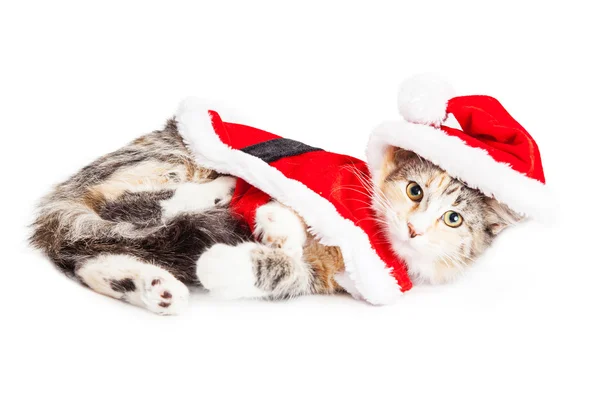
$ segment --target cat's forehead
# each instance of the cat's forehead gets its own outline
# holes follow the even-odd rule
[[[474,206],[480,203],[481,195],[478,191],[468,187],[462,182],[450,176],[447,173],[443,172],[431,177],[424,185],[424,195],[431,197],[436,198],[446,205],[450,205],[457,209],[462,209],[465,205]]]
[[[388,181],[414,181],[424,188],[434,191],[442,191],[450,186],[458,188],[462,186],[461,182],[451,176],[446,172],[429,161],[417,157],[406,160],[402,163],[398,164],[395,170],[388,176]]]
[[[420,157],[414,153],[401,152],[401,156],[397,156],[390,160],[394,165],[388,177],[388,180],[409,179],[414,179],[417,177],[428,180],[433,178],[441,174],[445,174],[444,170],[427,160]]]

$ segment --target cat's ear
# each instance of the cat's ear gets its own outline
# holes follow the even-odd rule
[[[387,146],[384,151],[381,163],[378,168],[374,169],[374,177],[375,183],[379,185],[388,177],[391,172],[395,170],[396,166],[394,154],[396,149],[392,146]]]
[[[392,146],[388,146],[384,151],[384,155],[381,168],[381,175],[386,177],[392,172],[400,165],[416,157],[415,153],[404,149]]]
[[[384,151],[380,166],[374,170],[374,181],[379,185],[393,173],[401,165],[413,159],[418,159],[418,156],[413,152],[392,146],[387,146]]]
[[[400,148],[396,147],[391,147],[391,148],[393,152],[393,163],[397,166],[407,161],[418,157],[416,155],[414,152]]]
[[[510,209],[509,207],[493,198],[488,197],[484,198],[488,207],[486,218],[487,229],[495,236],[504,230],[504,229],[521,221],[524,217]]]

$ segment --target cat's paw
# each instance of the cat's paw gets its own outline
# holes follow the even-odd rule
[[[230,203],[237,181],[237,177],[227,176],[221,176],[208,183],[212,186],[209,191],[213,205],[226,205]]]
[[[256,212],[256,218],[255,235],[265,244],[274,247],[280,248],[294,255],[301,255],[303,247],[307,239],[305,226],[301,219],[291,210],[277,202],[272,202],[258,208]]]
[[[225,205],[230,202],[236,182],[236,178],[228,176],[221,176],[212,181],[204,183],[199,183],[187,182],[178,186],[173,196],[170,199],[161,201],[162,214],[163,218],[171,218],[182,213],[200,212],[218,205]]]
[[[162,275],[164,276],[150,276],[142,278],[144,282],[141,290],[140,297],[142,302],[148,310],[163,315],[175,315],[180,313],[188,305],[189,292],[188,288],[181,282],[171,276]]]
[[[252,256],[253,252],[259,248],[260,244],[251,242],[246,242],[236,246],[232,246],[221,244],[214,245],[202,254],[197,263],[197,276],[202,286],[208,290],[213,295],[217,297],[229,299],[252,298],[259,298],[267,295],[263,291],[256,287],[256,280]]]

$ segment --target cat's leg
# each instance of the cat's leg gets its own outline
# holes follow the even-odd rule
[[[275,201],[259,207],[256,212],[256,219],[254,232],[256,236],[260,238],[263,243],[276,248],[281,248],[293,257],[302,258],[303,249],[307,238],[305,225],[301,218],[291,210],[280,203]]]
[[[204,253],[197,262],[197,276],[202,285],[217,297],[232,299],[247,298],[285,298],[292,297],[313,292],[313,271],[300,257],[294,257],[286,250],[252,242],[247,242],[234,246],[216,244]]]
[[[167,271],[155,265],[143,262],[131,256],[112,254],[104,254],[86,261],[76,269],[75,273],[82,282],[96,292],[145,308],[155,313],[165,315],[178,314],[188,303],[189,292],[187,287]]]
[[[224,205],[229,203],[236,183],[236,178],[229,176],[221,176],[213,180],[205,183],[185,182],[178,186],[171,198],[161,201],[161,205],[163,218],[170,218],[183,213],[196,213],[213,207],[216,205]]]
[[[264,244],[248,242],[233,246],[216,244],[204,253],[197,262],[197,277],[205,288],[218,297],[234,299],[239,298],[286,298],[314,292],[314,279],[312,267],[303,261],[302,252],[306,239],[306,229],[304,223],[294,212],[277,202],[271,202],[257,209],[255,235],[261,238]]]
[[[306,238],[306,228],[303,222],[294,212],[277,202],[272,202],[258,208],[256,212],[256,226],[254,232],[265,244],[245,243],[235,246],[217,244],[202,255],[197,264],[197,275],[201,283],[216,296],[227,298],[284,298],[311,293],[313,289],[313,272],[310,266],[303,261],[302,253]]]
[[[278,202],[271,202],[258,208],[256,212],[256,220],[254,234],[261,239],[263,243],[271,247],[280,249],[288,255],[296,263],[300,263],[304,269],[310,271],[311,279],[309,293],[330,294],[342,290],[335,281],[334,276],[344,268],[343,258],[339,248],[321,245],[313,238],[308,238],[307,227],[302,219],[292,210]]]

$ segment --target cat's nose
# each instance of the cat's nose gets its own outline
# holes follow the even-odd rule
[[[417,236],[421,235],[421,233],[419,233],[415,230],[414,226],[410,223],[407,224],[407,225],[410,238],[414,238]]]

